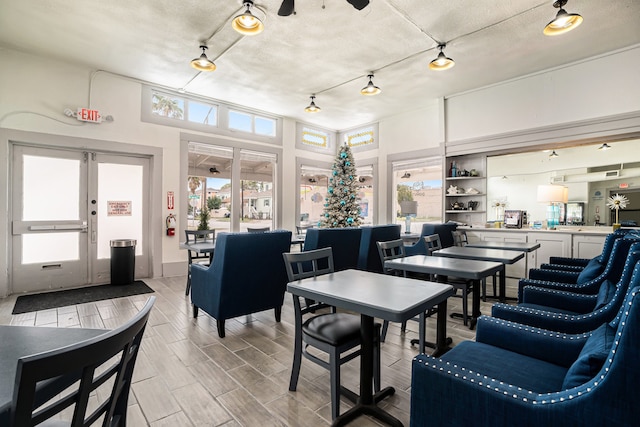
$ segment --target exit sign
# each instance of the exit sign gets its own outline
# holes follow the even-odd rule
[[[102,117],[99,111],[91,109],[83,108],[78,108],[76,116],[78,120],[87,122],[100,123],[102,122]]]
[[[619,186],[620,189],[625,189],[629,188],[629,184],[627,183],[620,183]]]

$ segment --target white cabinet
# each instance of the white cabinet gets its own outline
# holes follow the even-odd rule
[[[590,259],[600,255],[607,235],[573,235],[573,258],[581,258]]]
[[[534,232],[528,233],[528,242],[533,242],[540,243],[540,248],[536,251],[531,253],[535,256],[534,261],[528,265],[534,268],[539,268],[541,264],[548,263],[551,256],[572,257],[572,233],[563,233],[556,231],[551,231],[549,232]]]

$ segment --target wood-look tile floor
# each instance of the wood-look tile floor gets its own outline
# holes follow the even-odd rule
[[[328,371],[304,359],[296,392],[289,392],[288,387],[292,358],[294,328],[292,298],[286,294],[281,323],[275,322],[273,310],[226,321],[226,338],[220,339],[217,334],[215,321],[201,310],[197,320],[192,317],[190,298],[184,295],[186,276],[143,280],[155,290],[156,302],[150,317],[136,365],[127,422],[130,427],[147,426],[159,427],[170,426],[329,426],[331,421]],[[16,295],[0,300],[0,324],[59,327],[113,328],[125,322],[141,308],[148,294],[16,315],[11,315]],[[406,333],[401,333],[399,324],[391,324],[386,341],[382,345],[382,384],[395,387],[396,393],[382,402],[380,406],[409,426],[411,362],[418,349],[410,344],[410,340],[417,337],[417,322],[408,322]],[[474,339],[475,333],[463,325],[461,320],[448,318],[447,323],[448,336],[452,337],[454,345],[460,341]],[[342,384],[351,390],[358,391],[359,362],[357,358],[342,367]],[[378,422],[368,417],[360,417],[350,424],[354,426],[380,426]],[[449,298],[448,313],[460,311],[461,298]],[[434,318],[427,321],[427,339],[434,339],[436,322]],[[482,313],[489,314],[493,301],[482,302]],[[342,399],[340,408],[342,413],[352,405],[348,400]],[[514,282],[508,285],[508,295],[515,294]]]

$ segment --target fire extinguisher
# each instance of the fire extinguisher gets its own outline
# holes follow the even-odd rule
[[[176,219],[174,215],[171,213],[166,219],[166,232],[167,236],[174,236],[175,234],[176,223]]]

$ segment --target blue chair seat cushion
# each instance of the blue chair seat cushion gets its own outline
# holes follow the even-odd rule
[[[333,346],[339,346],[360,337],[360,328],[361,324],[359,316],[345,313],[328,313],[315,316],[305,321],[302,326],[302,331],[306,334],[316,339],[330,344]]]
[[[504,383],[516,385],[524,389],[540,393],[560,391],[567,372],[567,368],[487,344],[471,341],[463,341],[441,357],[442,360],[461,366],[470,371],[469,377],[474,378],[476,373],[492,378],[499,379]]]
[[[582,350],[577,359],[567,371],[562,387],[566,389],[572,388],[581,385],[594,378],[601,369],[612,347],[615,335],[615,329],[609,326],[609,324],[603,324],[595,330],[587,340]]]
[[[613,298],[615,294],[617,288],[615,284],[611,283],[609,280],[605,280],[601,285],[598,293],[595,305],[594,311],[598,310],[608,304]]]
[[[594,279],[600,275],[603,271],[605,267],[599,260],[597,257],[590,260],[586,267],[582,270],[578,276],[576,283],[584,283]]]

